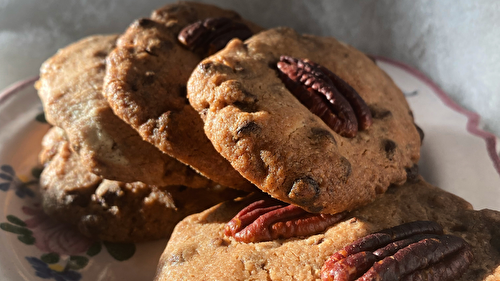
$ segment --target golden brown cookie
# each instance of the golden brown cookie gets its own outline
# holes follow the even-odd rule
[[[90,171],[107,179],[129,182],[141,181],[149,184],[162,185],[184,185],[192,187],[205,187],[210,184],[215,184],[175,159],[161,152],[152,145],[142,140],[139,134],[114,114],[102,94],[102,87],[105,70],[105,58],[115,46],[117,35],[101,35],[85,38],[62,49],[42,65],[40,78],[37,83],[38,93],[42,101],[48,122],[64,129],[74,151],[78,152],[82,164]]]
[[[417,221],[434,221],[442,226],[445,234],[463,238],[470,246],[474,256],[473,261],[463,276],[455,281],[492,281],[500,279],[500,212],[489,210],[476,211],[463,199],[421,181],[416,183],[407,183],[399,187],[390,187],[385,194],[379,195],[375,201],[353,212],[343,221],[331,227],[323,233],[310,236],[256,243],[242,243],[224,236],[225,224],[244,207],[255,200],[256,196],[220,204],[199,214],[189,216],[177,225],[160,260],[155,281],[177,280],[320,280],[320,272],[325,262],[331,255],[357,239],[378,231],[405,223]]]
[[[199,212],[220,202],[234,198],[243,193],[232,189],[226,189],[219,186],[206,188],[189,188],[181,185],[163,187],[148,185],[140,182],[126,183],[104,179],[87,171],[82,165],[78,155],[72,152],[61,128],[54,127],[45,136],[42,143],[43,148],[40,154],[40,160],[45,166],[40,179],[43,207],[44,211],[50,216],[60,221],[76,226],[82,234],[91,238],[115,242],[136,242],[169,237],[176,223],[189,214]]]
[[[373,200],[377,194],[384,192],[390,184],[403,184],[407,179],[407,171],[419,160],[420,139],[404,95],[386,74],[361,52],[333,38],[302,35],[289,28],[276,28],[257,34],[244,42],[234,39],[224,49],[202,61],[194,71],[188,83],[188,97],[191,104],[200,114],[204,122],[204,130],[218,152],[226,158],[236,170],[262,190],[279,200],[300,206],[311,212],[335,213],[356,208]],[[345,81],[337,91],[352,87],[366,103],[366,110],[361,113],[372,115],[372,124],[367,129],[361,127],[354,136],[346,137],[338,133],[296,98],[297,89],[291,91],[279,77],[278,63],[283,55],[319,63]],[[325,98],[321,96],[321,109],[334,110],[326,102],[329,92],[324,92]],[[313,81],[307,91],[298,90],[307,95],[317,86],[320,92],[324,86]],[[350,110],[336,115],[329,113],[329,117],[340,117]],[[355,118],[362,121],[363,114]]]
[[[207,177],[223,185],[239,189],[250,190],[255,188],[230,166],[227,161],[217,153],[203,131],[203,124],[199,116],[188,103],[186,96],[186,83],[193,69],[202,58],[197,52],[193,52],[184,47],[177,39],[179,32],[187,25],[206,18],[226,17],[236,22],[245,23],[254,32],[261,29],[243,19],[235,12],[204,4],[187,2],[179,2],[154,11],[151,17],[136,20],[119,39],[116,48],[110,55],[107,61],[107,69],[104,94],[116,114],[140,133],[143,139],[153,144],[164,152],[184,163],[189,165]]]

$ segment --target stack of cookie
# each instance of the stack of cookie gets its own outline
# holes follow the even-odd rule
[[[488,210],[474,211],[467,202],[425,182],[418,174],[417,166],[423,134],[414,123],[412,113],[402,93],[388,76],[361,52],[332,38],[303,35],[284,27],[264,30],[234,12],[203,4],[182,2],[155,10],[151,17],[134,21],[123,35],[93,36],[68,46],[43,64],[37,86],[48,120],[55,127],[45,136],[40,158],[45,167],[41,180],[44,208],[49,215],[77,226],[84,235],[112,241],[140,241],[172,236],[159,262],[156,280],[500,280],[500,213]]]

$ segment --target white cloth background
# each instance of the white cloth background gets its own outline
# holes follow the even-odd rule
[[[244,1],[218,0],[205,0],[211,3],[236,10],[245,17],[265,27],[284,25],[292,27],[301,32],[336,37],[368,53],[387,57],[409,64],[424,73],[439,85],[459,104],[482,115],[486,129],[500,136],[500,5],[500,1],[490,0],[473,1],[467,0],[416,1],[386,0],[342,0],[338,1],[322,0],[250,0]],[[106,1],[90,0],[0,0],[0,90],[18,80],[37,75],[40,64],[60,48],[84,36],[99,33],[121,33],[135,18],[148,16],[151,10],[173,1],[165,0],[110,0]]]

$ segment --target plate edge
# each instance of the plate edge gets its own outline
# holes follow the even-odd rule
[[[39,76],[35,76],[30,78],[16,82],[12,84],[0,92],[0,104],[2,103],[11,96],[19,91],[23,90],[25,88],[34,82],[39,79]]]
[[[418,70],[408,65],[392,59],[380,56],[370,55],[371,58],[397,67],[407,72],[416,77],[432,89],[434,93],[438,96],[445,105],[455,111],[467,117],[466,129],[471,134],[481,138],[485,141],[488,154],[496,171],[500,175],[500,157],[497,153],[496,145],[497,141],[497,138],[494,134],[479,128],[481,116],[475,112],[466,109],[459,105],[442,90],[437,84],[424,74]]]

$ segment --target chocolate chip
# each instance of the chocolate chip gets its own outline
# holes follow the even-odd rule
[[[246,136],[252,134],[256,134],[260,133],[261,129],[259,125],[252,121],[245,123],[237,129],[237,135],[241,137],[242,136]]]
[[[347,181],[347,179],[350,175],[352,171],[352,167],[350,162],[345,157],[341,157],[340,160],[340,165],[343,173],[342,174],[341,178],[345,181]]]
[[[313,145],[318,145],[322,144],[326,141],[328,140],[336,145],[337,143],[333,135],[327,130],[323,128],[313,127],[312,129],[311,127],[310,135],[309,133],[308,137],[311,141],[312,146]]]
[[[104,58],[109,54],[105,51],[101,50],[94,52],[93,56],[96,57]]]
[[[405,168],[407,175],[407,182],[414,183],[418,182],[419,180],[419,168],[417,164],[415,164],[411,167],[405,167]]]
[[[490,241],[490,243],[496,251],[500,254],[500,237],[498,236],[493,236]]]
[[[211,62],[204,62],[206,63],[201,63],[199,66],[199,67],[202,71],[206,72],[213,67],[213,63]]]
[[[383,149],[386,153],[386,157],[390,160],[392,160],[394,156],[395,151],[397,147],[397,145],[394,141],[387,139],[386,139],[382,141],[382,145]]]
[[[384,118],[392,116],[392,112],[386,109],[382,108],[372,105],[369,106],[369,107],[371,114],[374,119],[384,119]]]
[[[143,51],[152,56],[158,57],[158,55],[153,52],[153,51],[149,49],[146,49]]]
[[[137,84],[133,82],[132,82],[130,86],[132,91],[136,92],[137,90],[138,92],[139,88]]]
[[[255,103],[250,102],[246,102],[238,101],[236,102],[234,102],[233,105],[234,106],[241,110],[241,111],[249,113],[253,113],[258,111],[258,109]]]
[[[421,142],[422,144],[424,137],[424,132],[416,123],[415,126],[419,134]]]
[[[153,26],[155,22],[147,18],[142,18],[135,21],[137,22],[133,23],[137,26],[144,27],[144,28]]]
[[[317,198],[319,195],[320,190],[319,189],[319,184],[312,178],[307,176],[295,180],[289,193],[288,192],[288,197],[295,202],[299,202],[302,204],[306,204]]]
[[[468,228],[466,225],[460,224],[459,224],[452,226],[450,229],[451,231],[456,232],[465,232],[469,229]]]
[[[324,238],[320,238],[319,240],[314,242],[313,245],[317,245],[321,244],[326,240]]]
[[[155,73],[152,71],[147,71],[145,74],[143,81],[144,84],[146,85],[150,85],[154,83],[156,79]]]
[[[106,66],[103,62],[103,64],[101,64],[97,66],[97,70],[100,72],[104,72],[106,70]]]

